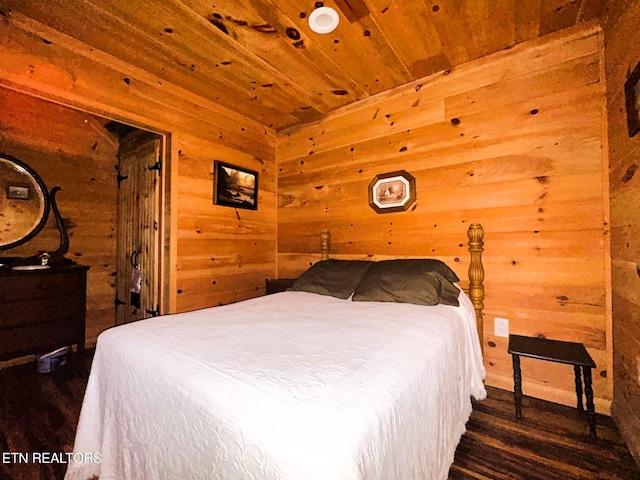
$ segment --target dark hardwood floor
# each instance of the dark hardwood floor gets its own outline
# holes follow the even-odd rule
[[[590,437],[586,414],[578,414],[577,409],[528,397],[523,397],[521,421],[515,420],[513,393],[488,387],[488,399],[474,404],[474,411],[467,425],[467,431],[460,442],[449,476],[450,480],[486,479],[497,480],[507,479],[538,480],[580,480],[597,479],[640,480],[640,470],[622,439],[612,418],[604,415],[597,415],[597,438]]]
[[[35,363],[11,367],[0,371],[0,480],[52,480],[62,479],[66,470],[66,464],[56,462],[46,463],[21,463],[19,457],[8,463],[5,458],[7,454],[42,452],[72,452],[76,427],[91,365],[93,351],[87,351],[83,356],[75,355],[68,364],[49,374],[37,374]]]
[[[575,409],[525,397],[523,401],[523,420],[515,421],[512,393],[488,387],[488,399],[475,404],[473,413],[459,447],[449,476],[450,480],[490,480],[507,479],[546,480],[599,479],[640,480],[639,470],[622,440],[611,418],[598,414],[598,439],[589,438],[587,420],[578,415]],[[41,452],[71,452],[77,422],[91,363],[91,351],[82,358],[77,356],[67,365],[50,374],[37,374],[33,364],[17,366],[0,371],[0,480],[55,480],[63,478],[67,466],[62,463],[7,463],[6,454]]]

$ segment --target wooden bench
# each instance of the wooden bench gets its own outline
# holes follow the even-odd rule
[[[520,419],[522,415],[521,403],[522,396],[520,356],[553,362],[574,365],[576,396],[577,394],[577,408],[579,412],[584,412],[583,401],[583,390],[582,375],[584,379],[584,389],[590,433],[593,436],[597,436],[596,430],[595,409],[593,400],[592,377],[592,369],[597,366],[582,343],[560,341],[516,335],[509,335],[508,353],[512,355],[514,378],[514,394],[516,419]]]

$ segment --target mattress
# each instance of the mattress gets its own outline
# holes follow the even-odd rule
[[[456,448],[472,409],[471,398],[481,399],[486,396],[483,381],[485,375],[472,302],[461,292],[460,307],[368,302],[354,302],[303,292],[284,292],[225,306],[154,318],[106,330],[99,337],[78,426],[74,448],[75,457],[89,460],[69,464],[65,480],[84,480],[96,475],[102,480],[200,479],[299,480],[446,480]]]

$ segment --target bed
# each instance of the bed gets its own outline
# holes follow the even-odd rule
[[[406,269],[406,263],[333,263],[364,272],[355,287],[340,284],[340,296],[314,293],[301,282],[297,289],[224,306],[150,319],[113,328],[100,334],[65,480],[150,479],[347,480],[445,480],[472,408],[471,398],[482,399],[486,394],[483,383],[485,374],[477,325],[482,326],[483,276],[481,257],[483,242],[482,226],[474,224],[468,230],[470,257],[468,295],[457,290],[453,300],[449,283],[440,273],[427,273],[436,279],[436,294],[447,302],[428,306],[376,298],[376,278],[385,268]],[[323,259],[316,272],[330,267],[328,236],[323,234]],[[340,271],[338,284],[349,276]]]

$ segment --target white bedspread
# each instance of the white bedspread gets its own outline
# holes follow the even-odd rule
[[[65,480],[85,480],[97,474],[101,480],[217,479],[250,480],[444,480],[471,411],[470,397],[485,398],[484,371],[471,302],[461,294],[461,307],[355,302],[301,292],[285,292],[235,304],[181,314],[159,317],[110,329],[100,335],[80,418],[73,452],[101,455],[101,463],[70,463]]]

